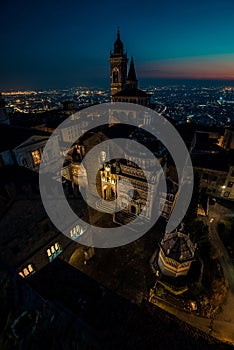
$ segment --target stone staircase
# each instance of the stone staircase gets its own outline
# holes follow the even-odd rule
[[[101,199],[96,202],[96,209],[106,213],[113,214],[113,212],[115,209],[115,202],[113,201],[108,201]]]

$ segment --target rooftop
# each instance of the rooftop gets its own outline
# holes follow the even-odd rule
[[[51,135],[48,133],[43,131],[30,128],[28,128],[13,126],[2,124],[0,124],[0,152],[8,150],[11,150],[18,146],[34,135],[47,136]]]
[[[128,87],[123,90],[119,91],[118,93],[114,94],[114,97],[121,97],[119,96],[126,97],[146,97],[148,96],[147,93],[137,88],[128,88]]]
[[[207,153],[205,154],[193,154],[191,155],[192,163],[194,167],[207,169],[226,172],[229,170],[229,158],[228,153]]]
[[[196,245],[193,243],[188,235],[180,231],[174,231],[176,232],[169,233],[165,233],[161,242],[160,245],[166,256],[175,260],[179,262],[183,262],[194,259]]]

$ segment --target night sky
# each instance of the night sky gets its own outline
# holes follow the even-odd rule
[[[126,0],[114,1],[107,0],[82,2],[78,0],[69,0],[33,1],[23,0],[15,2],[9,1],[1,4],[1,40],[0,89],[37,88],[59,88],[84,85],[109,83],[109,73],[108,58],[116,36],[116,28],[120,26],[121,37],[129,56],[134,56],[138,78],[187,78],[234,79],[234,0],[166,0],[130,1]]]

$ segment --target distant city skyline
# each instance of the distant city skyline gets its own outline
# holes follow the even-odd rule
[[[121,38],[130,57],[134,56],[138,79],[160,78],[217,79],[234,80],[234,48],[231,34],[234,32],[234,25],[233,18],[234,4],[232,0],[225,0],[221,3],[217,0],[177,1],[169,0],[165,3],[150,0],[144,5],[131,0],[126,2],[120,0],[116,3],[88,1],[88,3],[69,0],[65,3],[60,0],[56,1],[34,3],[27,0],[22,3],[3,3],[1,7],[2,11],[1,28],[1,41],[0,90],[32,88],[62,88],[67,86],[109,84],[109,51],[113,48],[117,27],[120,26]]]

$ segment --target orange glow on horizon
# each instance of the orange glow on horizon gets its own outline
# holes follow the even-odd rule
[[[150,62],[145,62],[138,65],[139,76],[142,78],[182,78],[197,79],[213,79],[230,80],[234,80],[234,55],[223,55],[207,56],[187,58],[170,59],[170,60]]]

